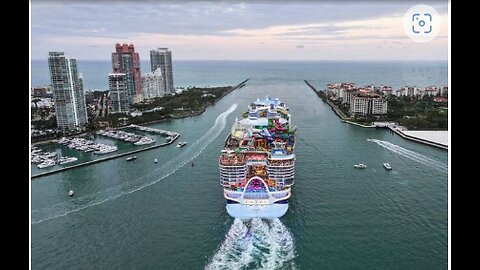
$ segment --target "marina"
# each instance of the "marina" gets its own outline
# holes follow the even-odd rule
[[[111,129],[113,130],[101,130],[96,133],[100,135],[115,139],[133,143],[135,145],[142,145],[155,143],[157,141],[152,137],[139,135],[139,134],[130,133],[120,130],[115,130]]]
[[[45,153],[41,150],[34,146],[31,149],[31,163],[38,164],[37,168],[43,169],[41,168],[46,168],[54,166],[58,164],[65,164],[77,161],[79,159],[75,157],[64,156],[60,156],[55,152],[45,152]]]
[[[54,170],[42,173],[31,175],[32,180],[36,178],[41,177],[68,170],[85,166],[97,163],[130,155],[144,151],[166,146],[172,144],[180,135],[178,132],[170,141],[160,144],[155,145],[141,149],[134,150],[123,153],[120,153],[116,155],[106,157],[93,160],[78,164],[72,165],[73,166],[64,167]]]

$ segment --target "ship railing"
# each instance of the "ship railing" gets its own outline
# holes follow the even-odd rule
[[[271,197],[272,196],[275,198],[280,199],[278,198],[283,198],[288,196],[289,192],[287,191],[288,192],[276,193],[271,193]]]
[[[275,170],[268,170],[268,174],[271,176],[284,176],[291,175],[293,176],[295,172],[293,171],[295,170],[281,170],[283,171]]]
[[[220,161],[220,165],[223,166],[232,166],[230,167],[237,166],[245,166],[246,164],[246,162],[244,161]]]
[[[239,198],[241,195],[241,193],[226,192],[224,193],[228,196],[226,197],[235,198]]]
[[[294,165],[294,161],[292,160],[268,160],[268,165],[271,166],[279,167],[286,166],[292,166]]]
[[[270,173],[293,173],[295,170],[295,168],[291,167],[292,168],[285,167],[283,168],[269,168],[266,170]]]
[[[268,199],[269,197],[268,193],[245,193],[243,197],[246,199]]]

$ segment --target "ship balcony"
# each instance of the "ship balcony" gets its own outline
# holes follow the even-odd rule
[[[244,176],[246,175],[246,170],[242,170],[244,171],[220,171],[220,174],[226,176],[238,176],[236,175],[241,176],[239,175]]]
[[[251,192],[245,192],[243,196],[244,199],[268,199],[270,197],[268,193],[264,192],[259,193]]]
[[[284,200],[290,198],[291,194],[291,189],[289,188],[285,190],[270,192],[266,193],[267,192],[261,192],[257,193],[253,192],[247,192],[243,193],[243,192],[229,190],[225,189],[224,191],[224,195],[225,199],[228,199],[237,201],[241,202],[244,200],[269,200],[271,204],[272,203],[276,201]]]
[[[292,178],[294,177],[294,173],[293,171],[291,172],[275,172],[277,173],[269,172],[268,175],[271,178],[277,179],[280,178]]]
[[[241,197],[242,193],[240,192],[228,191],[224,191],[224,197],[227,199],[237,199]]]
[[[241,174],[225,175],[221,174],[220,177],[222,180],[227,181],[243,181],[245,178],[245,174]]]
[[[294,160],[293,159],[287,160],[275,160],[269,159],[268,161],[268,165],[272,167],[283,167],[294,166],[295,164]]]
[[[284,187],[289,187],[293,185],[294,185],[295,181],[293,176],[291,177],[279,178],[275,178],[269,177],[273,180],[276,181],[277,185],[280,185]]]
[[[292,166],[291,168],[267,168],[267,172],[270,174],[293,174],[295,170]]]
[[[240,161],[230,160],[220,160],[219,163],[220,167],[227,168],[245,167],[246,165],[246,161],[244,160]]]
[[[276,199],[288,199],[291,195],[290,189],[286,190],[288,191],[281,191],[275,192],[271,192],[270,195]]]
[[[246,166],[244,165],[242,166],[221,166],[219,167],[220,171],[244,171],[246,170]]]

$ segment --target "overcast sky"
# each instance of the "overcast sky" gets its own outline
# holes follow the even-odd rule
[[[260,3],[228,1],[218,2],[197,1],[185,2],[119,1],[97,3],[81,1],[31,1],[31,59],[46,59],[49,51],[64,51],[67,55],[82,59],[109,60],[116,43],[133,43],[142,60],[149,60],[149,50],[158,47],[167,47],[171,49],[175,60],[395,60],[416,59],[447,60],[448,44],[447,1],[428,2],[441,14],[442,27],[438,38],[426,44],[412,42],[403,32],[403,16],[410,7],[426,2],[403,1],[388,3],[382,1],[314,2],[264,2]]]

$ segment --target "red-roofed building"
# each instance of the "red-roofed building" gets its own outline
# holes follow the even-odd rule
[[[434,97],[433,101],[436,102],[448,102],[448,99],[443,97]]]

